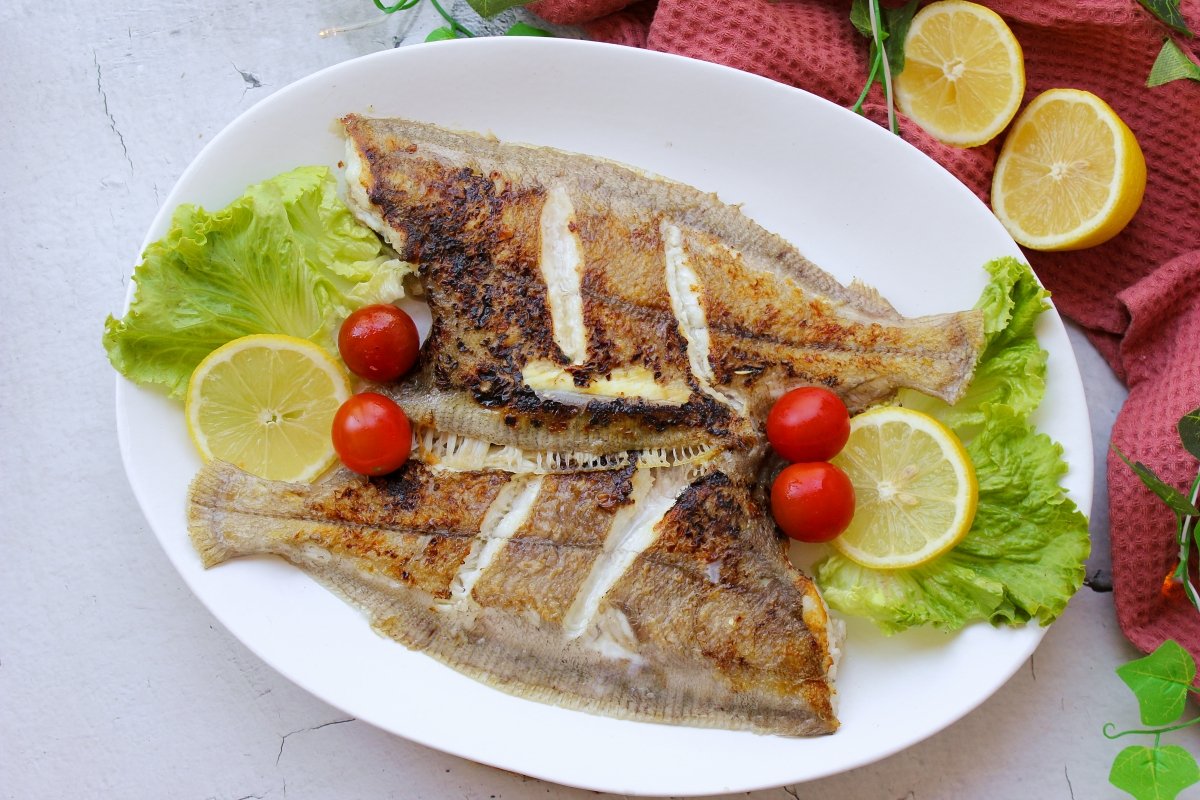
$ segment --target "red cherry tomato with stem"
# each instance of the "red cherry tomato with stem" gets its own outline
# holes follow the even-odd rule
[[[855,511],[855,497],[853,485],[846,473],[836,466],[826,462],[805,462],[790,465],[780,472],[771,488],[771,505],[776,524],[791,538],[806,542],[826,542],[836,537],[849,526]]]
[[[405,311],[389,304],[375,304],[357,309],[344,321],[339,331],[338,344],[340,354],[350,371],[363,378],[377,382],[393,381],[409,371],[417,360],[420,343],[415,323]]]
[[[849,436],[850,424],[848,411],[842,400],[832,392],[820,387],[801,387],[788,392],[779,398],[768,413],[766,428],[768,440],[779,455],[790,462],[809,462],[829,460],[843,448]]]
[[[412,442],[411,426],[403,410],[389,398],[375,392],[364,392],[352,396],[340,406],[334,417],[331,434],[334,448],[344,465],[352,471],[369,476],[383,475],[394,471],[404,464],[410,454]]]

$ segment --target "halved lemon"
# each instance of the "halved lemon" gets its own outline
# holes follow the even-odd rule
[[[895,80],[895,94],[900,110],[938,140],[957,146],[968,147],[984,144],[1002,131],[1016,113],[1024,93],[1025,77],[1022,50],[1011,30],[1000,16],[986,7],[963,0],[942,0],[924,7],[914,17],[906,37],[904,69]]]
[[[850,527],[831,543],[840,553],[863,566],[879,569],[909,568],[927,562],[955,546],[967,533],[973,521],[978,500],[978,486],[971,460],[955,434],[934,418],[910,409],[890,406],[873,409],[852,418],[849,441],[832,462],[846,471],[855,488],[856,508]]]
[[[331,439],[331,423],[338,408],[352,393],[346,371],[323,348],[306,340],[283,335],[263,334],[238,338],[211,352],[193,371],[186,394],[185,412],[189,434],[205,460],[220,459],[267,479],[298,482],[309,481],[321,474],[336,458]]]
[[[1007,136],[996,165],[992,187],[992,209],[1018,243],[1037,250],[1074,250],[1100,244],[1120,232],[1139,209],[1146,186],[1146,165],[1140,146],[1131,130],[1108,104],[1092,93],[1074,89],[1051,89],[1037,96],[1020,115]]]

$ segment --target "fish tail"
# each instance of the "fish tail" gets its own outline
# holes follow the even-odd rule
[[[957,401],[964,393],[973,376],[976,363],[984,345],[984,336],[982,314],[977,309],[915,318],[906,320],[912,355],[900,360],[903,370],[898,382],[904,386],[933,396],[950,403]]]
[[[230,515],[226,502],[231,495],[229,483],[237,479],[236,470],[220,461],[205,466],[194,478],[189,490],[188,517],[188,534],[206,569],[240,555],[238,549],[232,545],[226,533],[226,523]]]
[[[261,479],[224,462],[214,461],[204,466],[193,480],[188,493],[188,534],[205,567],[211,567],[240,556],[272,552],[274,526],[271,521],[288,517],[294,506],[303,501],[302,496],[309,488]]]

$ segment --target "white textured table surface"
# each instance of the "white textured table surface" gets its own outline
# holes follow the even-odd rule
[[[126,482],[116,445],[112,374],[99,343],[104,314],[119,310],[141,238],[163,197],[198,150],[235,116],[277,89],[324,66],[422,37],[440,22],[430,6],[342,36],[320,40],[318,29],[375,17],[369,0],[295,0],[291,3],[221,0],[200,4],[116,0],[86,5],[7,0],[0,10],[0,326],[0,633],[0,795],[7,798],[108,797],[250,798],[585,798],[596,793],[558,787],[431,751],[351,719],[282,679],[223,630],[185,588],[147,527]],[[1122,745],[1101,736],[1103,722],[1136,727],[1135,706],[1112,669],[1135,654],[1115,624],[1111,594],[1084,587],[1023,669],[987,703],[937,736],[875,765],[821,781],[748,795],[758,798],[1096,798],[1121,796],[1106,783],[1109,764]],[[1099,463],[1089,573],[1099,587],[1108,582],[1107,525],[1102,477],[1106,436],[1125,393],[1082,336],[1072,331],[1087,390]]]

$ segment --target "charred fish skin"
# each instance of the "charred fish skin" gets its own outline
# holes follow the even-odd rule
[[[390,388],[418,428],[418,456],[390,477],[371,480],[342,471],[311,487],[269,483],[222,464],[205,465],[189,492],[189,534],[206,567],[255,552],[281,555],[366,612],[376,630],[489,685],[523,697],[628,719],[791,735],[827,734],[837,729],[833,683],[841,637],[813,582],[792,566],[763,502],[765,406],[798,383],[828,385],[855,410],[908,386],[951,401],[964,391],[983,341],[981,315],[968,311],[907,320],[869,287],[839,284],[782,240],[708,194],[601,159],[512,144],[414,122],[349,116],[342,120],[347,136],[347,192],[355,211],[418,267],[433,321],[417,375]]]
[[[469,391],[478,406],[519,411],[506,429],[503,415],[478,426],[503,443],[538,441],[544,447],[576,447],[581,436],[628,445],[627,431],[647,446],[677,446],[681,435],[729,440],[758,434],[751,420],[785,389],[802,384],[828,385],[856,411],[906,386],[952,401],[964,391],[983,343],[982,318],[976,310],[906,320],[873,290],[855,283],[845,288],[786,243],[711,195],[604,160],[545,148],[508,144],[415,121],[345,117],[350,203],[421,264],[422,281],[430,293],[435,328],[427,352],[431,368],[423,390]],[[565,422],[585,406],[594,423]],[[612,397],[617,385],[629,390]]]
[[[748,490],[713,467],[639,468],[542,476],[512,476],[501,472],[444,473],[412,461],[392,478],[368,480],[342,471],[314,486],[271,483],[217,462],[203,467],[189,494],[189,533],[207,566],[243,555],[270,553],[282,556],[367,613],[376,630],[487,684],[522,697],[627,719],[800,736],[835,731],[826,616],[814,585],[791,568],[763,513],[754,511]],[[745,524],[726,512],[730,507],[746,511]]]
[[[468,169],[445,170],[439,163],[421,161],[387,188],[374,187],[371,194],[389,209],[384,215],[394,241],[402,242],[405,257],[419,262],[421,282],[433,320],[418,378],[405,382],[399,399],[416,423],[532,450],[569,449],[607,452],[748,442],[752,429],[722,404],[698,391],[687,368],[686,347],[666,302],[656,307],[597,291],[606,284],[603,252],[624,236],[599,208],[587,215],[568,203],[560,215],[561,235],[574,242],[567,249],[583,250],[580,262],[593,264],[565,290],[579,302],[563,304],[583,315],[581,319],[555,319],[547,284],[554,270],[542,269],[554,258],[541,229],[554,188],[518,187],[495,171],[485,174]],[[561,383],[558,389],[536,393],[529,383],[531,368],[554,374]],[[588,393],[588,386],[619,384],[633,376],[640,378],[637,392]],[[565,353],[559,335],[564,327],[585,333],[575,352]],[[645,387],[669,386],[670,398],[647,400]],[[382,148],[368,149],[370,164],[387,159]],[[645,263],[646,252],[632,254]],[[655,271],[637,271],[652,279]]]

